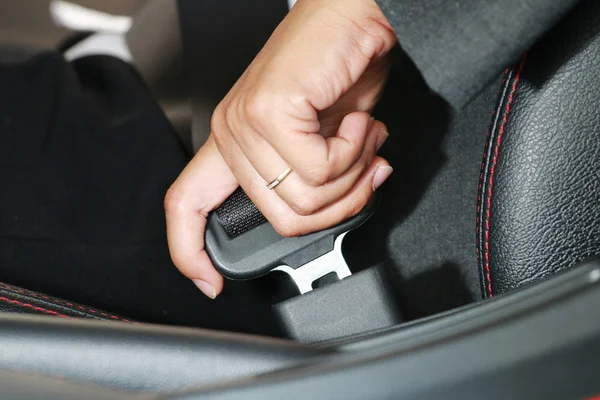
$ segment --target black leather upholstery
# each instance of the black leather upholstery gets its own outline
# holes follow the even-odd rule
[[[0,370],[20,371],[122,389],[155,391],[179,389],[261,374],[309,362],[313,359],[334,352],[330,349],[313,347],[279,339],[179,327],[164,327],[156,325],[113,323],[85,320],[65,320],[60,318],[21,316],[5,314],[0,316]]]
[[[78,318],[85,318],[126,322],[131,322],[130,320],[111,313],[78,304],[17,287],[0,282],[0,313],[13,313],[30,314],[47,315],[59,317],[67,319]]]
[[[483,161],[477,209],[477,230],[478,252],[483,292],[485,297],[491,297],[567,268],[581,260],[600,253],[600,4],[597,0],[583,1],[561,24],[531,50],[515,68],[507,70],[491,125]]]

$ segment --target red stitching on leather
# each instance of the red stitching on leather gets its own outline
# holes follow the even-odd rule
[[[21,307],[25,307],[28,308],[51,315],[58,316],[58,317],[70,319],[71,317],[68,316],[63,314],[58,313],[58,312],[46,309],[29,304],[20,302],[16,300],[12,300],[5,297],[0,297],[0,301],[10,304],[17,305]]]
[[[499,153],[508,120],[508,118],[518,86],[527,56],[527,54],[525,54],[522,60],[517,74],[506,106],[495,149],[490,172],[487,203],[485,227],[485,277],[487,281],[487,290],[489,298],[493,297],[491,277],[491,272],[489,260],[489,237],[491,213],[491,204],[493,192],[493,186],[497,162],[499,157]]]
[[[487,150],[490,143],[491,136],[495,118],[498,111],[499,104],[493,111],[490,123],[488,130],[484,153],[482,158],[482,162],[480,170],[478,189],[477,203],[476,212],[476,242],[477,240],[476,254],[478,261],[480,257],[479,245],[480,221],[481,204],[483,184],[484,172],[485,165],[487,158]],[[500,86],[502,88],[499,90],[498,97],[501,93],[508,77],[509,69],[507,68],[504,72],[504,76]]]
[[[68,306],[72,308],[76,308],[81,310],[85,312],[89,312],[96,315],[96,311],[89,308],[85,308],[79,305],[76,306],[72,303],[68,302],[58,299],[53,299],[47,296],[30,291],[23,290],[7,284],[0,281],[0,287],[4,288],[8,290],[17,292],[27,296],[30,296],[36,298],[41,298],[44,300],[54,304],[58,306]],[[119,317],[115,315],[109,315],[104,313],[100,313],[102,316],[116,320],[127,322],[132,322],[124,318]]]

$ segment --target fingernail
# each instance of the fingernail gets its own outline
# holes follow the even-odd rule
[[[197,279],[193,279],[192,282],[196,285],[198,289],[208,297],[213,300],[217,297],[216,293],[216,289],[210,284],[209,283],[202,280]]]
[[[378,134],[378,135],[376,143],[376,150],[379,151],[388,138],[390,133],[383,131]]]
[[[389,166],[380,166],[377,170],[374,176],[373,183],[373,191],[376,191],[389,177],[392,173],[393,172],[393,168]]]

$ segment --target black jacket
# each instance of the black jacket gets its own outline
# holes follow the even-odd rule
[[[394,28],[400,44],[416,64],[429,86],[455,107],[460,108],[525,51],[546,31],[556,23],[579,0],[377,0],[384,13]]]

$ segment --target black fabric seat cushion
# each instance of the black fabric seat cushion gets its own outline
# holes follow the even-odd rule
[[[167,246],[163,202],[166,191],[190,159],[170,124],[133,69],[122,61],[105,56],[87,57],[68,64],[59,53],[49,52],[21,63],[0,64],[0,212],[0,281],[126,316],[141,321],[272,334],[274,330],[269,308],[250,284],[227,282],[223,296],[214,302],[207,299],[172,264]]]
[[[506,71],[497,107],[491,125],[483,161],[477,206],[477,241],[482,290],[485,297],[501,294],[568,268],[578,262],[600,253],[600,111],[600,3],[592,0],[583,2],[555,29],[529,52],[517,66]]]

